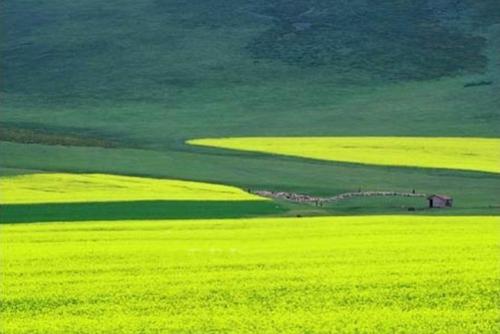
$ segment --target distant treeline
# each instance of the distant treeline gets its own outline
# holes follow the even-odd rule
[[[465,89],[466,88],[470,87],[483,86],[488,86],[493,84],[493,82],[491,81],[478,81],[476,82],[471,82],[464,84]]]

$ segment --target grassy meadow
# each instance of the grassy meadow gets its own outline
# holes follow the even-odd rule
[[[369,217],[275,218],[261,219],[138,221],[1,225],[1,294],[2,333],[329,333],[497,333],[499,286],[499,221],[497,217],[430,217],[374,216]]]

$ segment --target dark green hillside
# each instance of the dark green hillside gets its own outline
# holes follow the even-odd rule
[[[125,93],[167,101],[182,90],[205,84],[241,84],[271,78],[262,77],[265,72],[283,76],[297,70],[266,63],[271,60],[302,66],[331,66],[325,71],[356,77],[365,72],[384,78],[399,79],[429,79],[464,73],[482,73],[487,67],[487,58],[484,54],[488,39],[479,32],[500,20],[500,9],[497,0],[392,1],[382,0],[331,1],[319,0],[228,1],[224,0],[204,1],[155,0],[136,2],[86,0],[70,4],[64,1],[26,1],[2,1],[2,17],[4,36],[2,45],[3,91],[15,94],[38,94],[68,98],[103,96],[110,98],[123,98]],[[251,61],[251,57],[263,60]]]
[[[303,66],[333,65],[341,72],[363,71],[384,79],[400,80],[419,79],[431,79],[467,72],[481,72],[486,68],[487,59],[482,53],[486,44],[486,39],[460,27],[471,23],[482,24],[479,19],[467,13],[467,11],[478,12],[477,6],[471,3],[467,6],[464,2],[452,1],[434,3],[425,0],[413,1],[360,1],[340,2],[324,1],[290,1],[282,0],[272,2],[266,7],[260,10],[262,14],[273,18],[274,26],[258,36],[250,43],[248,48],[255,57],[281,60],[288,63]]]
[[[2,23],[0,94],[1,101],[0,146],[2,157],[0,161],[1,172],[34,170],[95,171],[212,181],[254,188],[270,188],[322,194],[329,194],[358,188],[400,190],[416,187],[423,192],[442,192],[457,196],[460,212],[494,212],[498,206],[500,178],[496,175],[447,171],[443,172],[336,164],[184,146],[184,140],[201,137],[270,135],[366,135],[463,136],[499,137],[500,114],[500,6],[498,0],[341,0],[337,1],[317,0],[228,0],[62,1],[8,0],[0,3],[0,19]]]

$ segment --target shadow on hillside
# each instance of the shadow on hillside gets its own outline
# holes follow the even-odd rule
[[[0,223],[56,222],[61,221],[85,221],[108,220],[179,219],[196,219],[229,218],[250,217],[282,214],[288,210],[271,201],[122,201],[119,202],[59,203],[23,204],[2,205],[0,213]]]

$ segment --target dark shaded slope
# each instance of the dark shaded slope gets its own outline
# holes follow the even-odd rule
[[[0,223],[54,222],[65,221],[129,220],[174,219],[210,219],[252,217],[283,214],[287,210],[272,201],[127,201],[125,202],[103,202],[69,203],[25,204],[16,204],[2,205],[0,212]]]
[[[274,59],[301,66],[317,66],[332,65],[337,67],[339,71],[364,71],[385,79],[397,80],[430,79],[470,72],[480,72],[485,70],[487,59],[483,53],[487,41],[473,32],[472,26],[498,21],[497,1],[483,1],[480,6],[475,2],[457,0],[439,1],[422,0],[416,1],[359,0],[353,1],[297,0],[299,1],[275,0],[260,8],[262,14],[274,18],[272,27],[255,38],[248,46],[248,50],[257,58]]]

